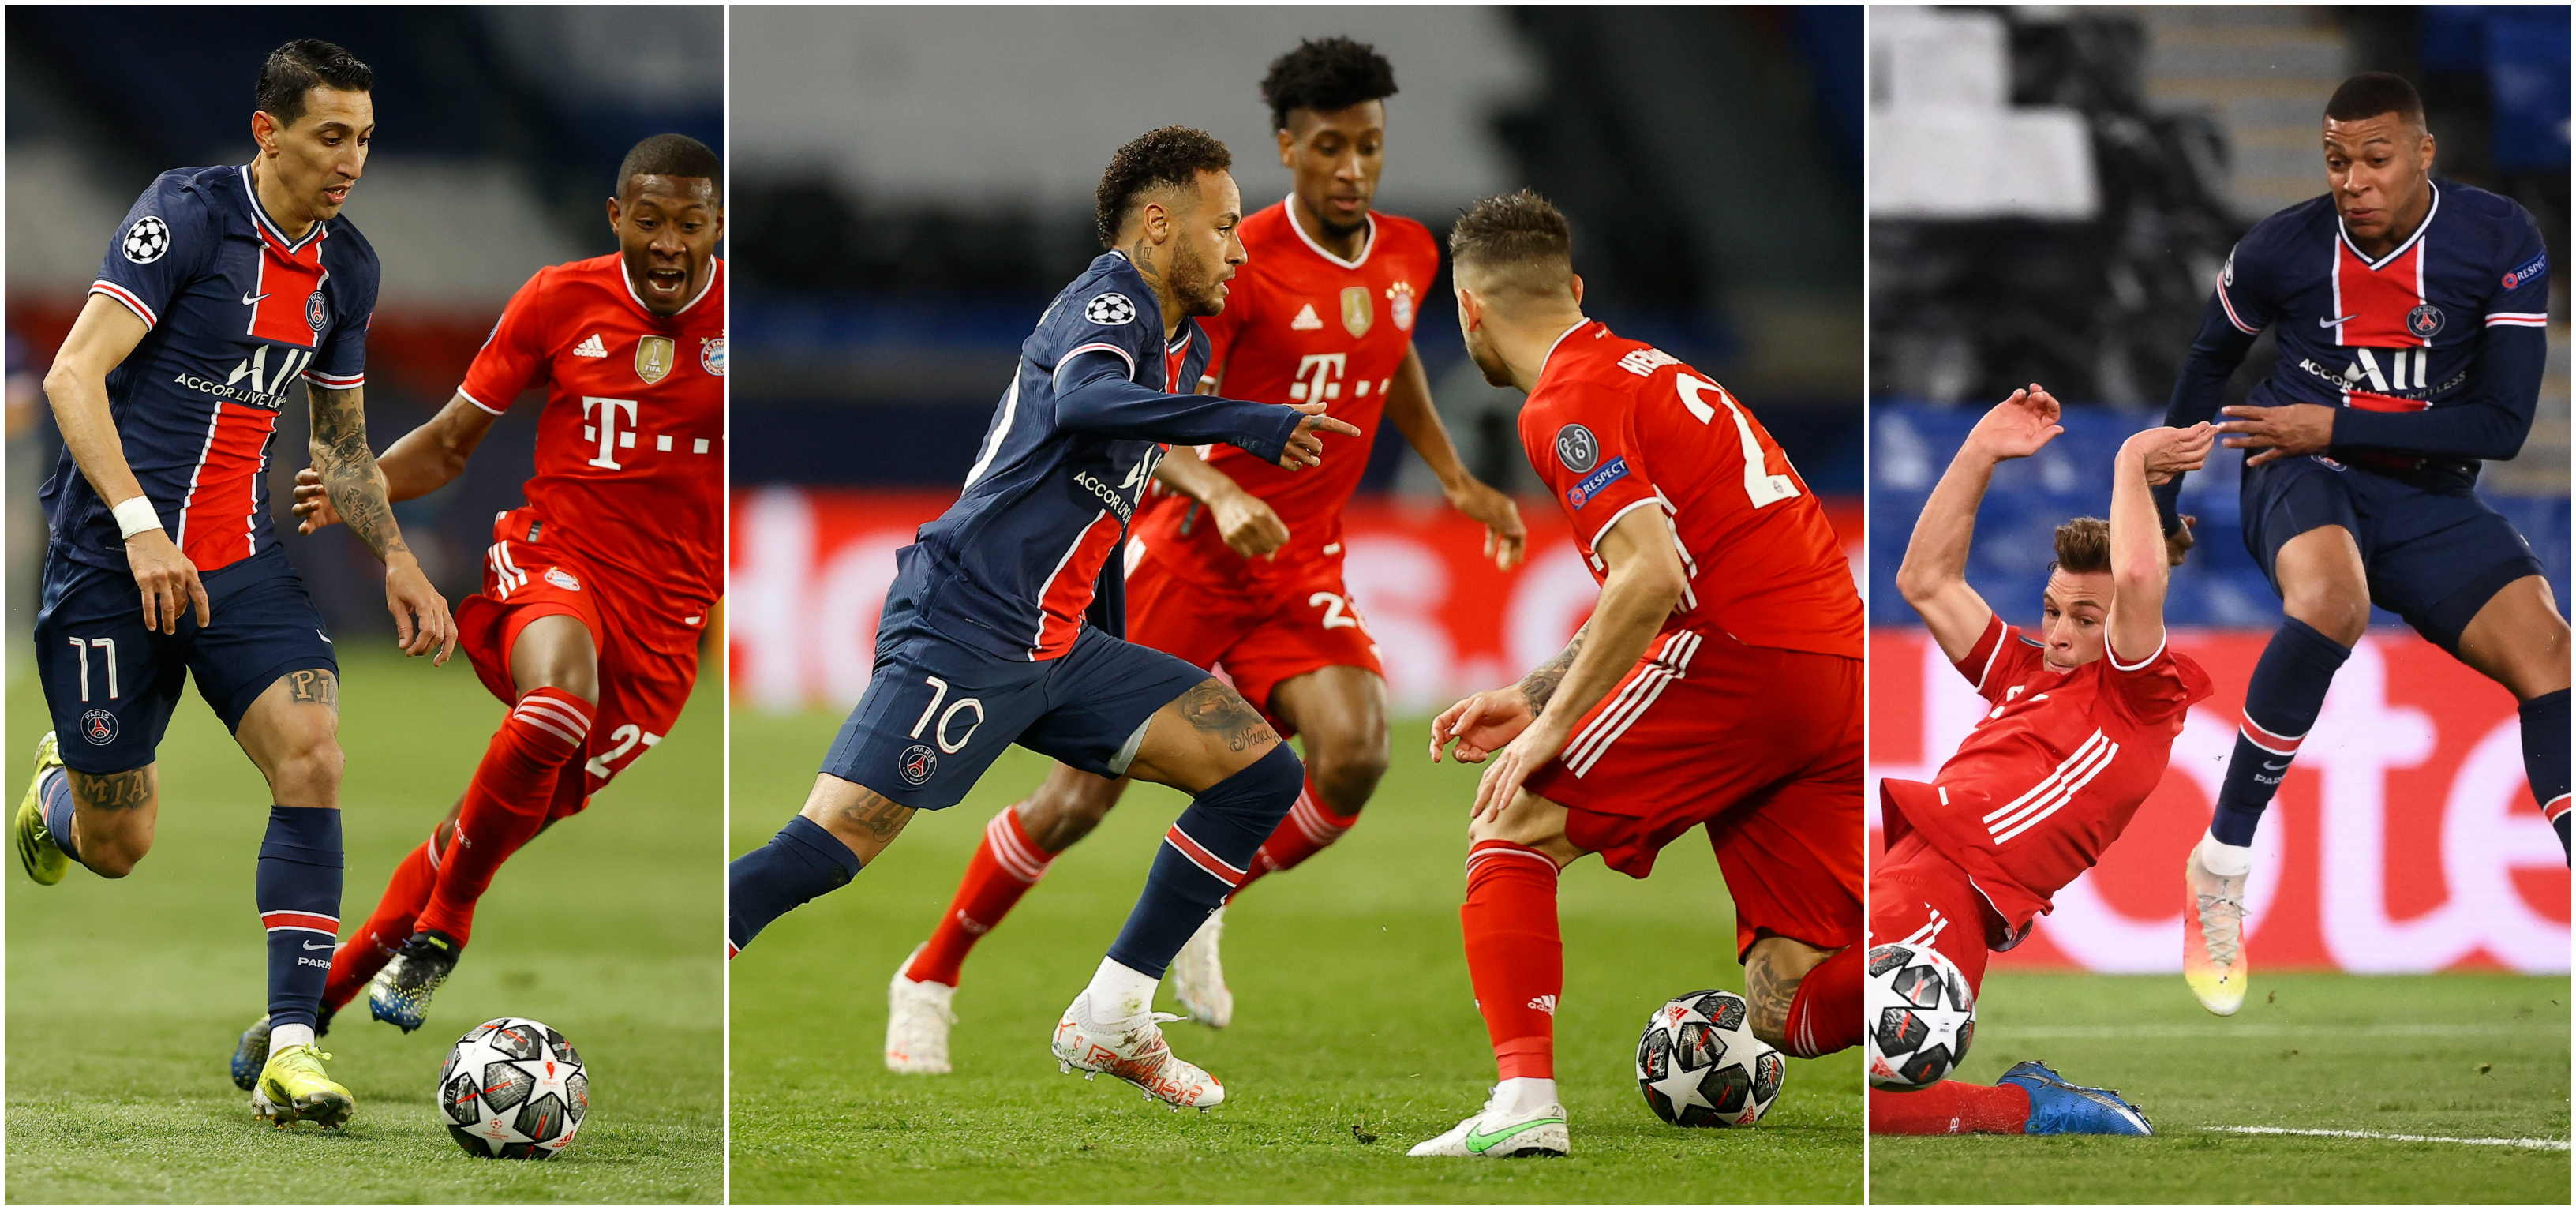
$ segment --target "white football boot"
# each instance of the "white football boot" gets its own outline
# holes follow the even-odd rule
[[[2195,845],[2186,860],[2186,885],[2191,908],[2184,918],[2184,971],[2187,984],[2203,1006],[2215,1015],[2235,1015],[2243,1004],[2250,979],[2250,968],[2242,945],[2247,875],[2227,877],[2214,874],[2204,865],[2201,845]],[[2201,844],[2212,843],[2205,834]]]
[[[1158,1025],[1181,1019],[1170,1013],[1148,1012],[1117,1022],[1095,1021],[1088,989],[1066,1009],[1054,1032],[1051,1048],[1063,1072],[1084,1071],[1088,1080],[1104,1072],[1138,1087],[1148,1099],[1159,1099],[1175,1108],[1210,1109],[1224,1102],[1225,1092],[1222,1083],[1203,1069],[1173,1057]]]
[[[950,1074],[949,1053],[950,1027],[957,1019],[951,1008],[956,988],[934,982],[910,980],[904,975],[913,957],[907,957],[894,974],[888,989],[889,1014],[884,1053],[885,1066],[892,1072],[919,1074]],[[917,947],[912,956],[918,956],[922,947]]]
[[[1569,1130],[1562,1104],[1550,1104],[1533,1111],[1512,1112],[1499,1085],[1486,1107],[1442,1135],[1414,1146],[1407,1154],[1414,1157],[1443,1156],[1493,1158],[1524,1156],[1562,1157],[1568,1154]]]
[[[1225,981],[1219,948],[1225,910],[1221,904],[1206,920],[1175,957],[1169,969],[1175,998],[1189,1019],[1212,1028],[1225,1028],[1231,1021],[1234,1000]]]

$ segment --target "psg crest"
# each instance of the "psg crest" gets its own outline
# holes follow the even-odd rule
[[[306,318],[313,331],[319,333],[327,326],[329,313],[326,299],[320,290],[316,290],[308,299],[306,310]]]
[[[676,344],[669,336],[646,335],[639,342],[634,365],[639,378],[647,385],[657,384],[671,372],[676,360]]]
[[[2415,307],[2409,311],[2406,322],[2409,331],[2416,336],[2429,339],[2441,330],[2445,321],[2444,313],[2436,306],[2428,303]]]
[[[94,709],[83,714],[81,721],[81,731],[84,738],[94,745],[103,746],[112,742],[117,737],[119,729],[116,717],[109,711],[102,709]]]
[[[903,752],[898,763],[898,771],[905,784],[916,787],[925,784],[936,770],[936,754],[927,745],[914,745]]]

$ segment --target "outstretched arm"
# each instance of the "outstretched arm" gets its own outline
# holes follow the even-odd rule
[[[432,419],[399,439],[375,460],[385,482],[388,503],[418,498],[444,486],[462,472],[471,455],[497,418],[459,393]],[[318,469],[310,466],[299,472],[292,511],[301,521],[298,532],[307,534],[340,521]]]
[[[1438,477],[1448,502],[1461,513],[1486,526],[1485,555],[1494,559],[1498,568],[1507,570],[1524,558],[1527,534],[1513,499],[1469,474],[1433,404],[1426,373],[1410,342],[1383,401],[1383,414]]]
[[[2163,606],[2171,557],[2148,490],[2202,464],[2212,445],[2212,428],[2206,421],[2186,429],[2163,427],[2144,430],[2125,441],[2115,460],[2115,478],[2109,523],[2113,600],[2108,621],[2108,650],[2115,667],[2130,667],[2153,656],[2165,641]]]
[[[1897,590],[1922,618],[1948,660],[1963,660],[1987,627],[1993,611],[1968,582],[1965,575],[1977,513],[1995,466],[2002,461],[2032,455],[2061,432],[2058,400],[2035,383],[1995,406],[1977,423],[1932,492],[1918,518],[1897,575]]]
[[[337,389],[309,384],[312,432],[308,453],[330,503],[342,520],[385,563],[387,603],[397,625],[397,642],[411,656],[437,650],[434,663],[443,664],[452,653],[457,634],[445,599],[431,586],[403,539],[387,498],[386,479],[367,443],[362,387]]]
[[[1091,350],[1070,357],[1056,367],[1057,420],[1064,428],[1120,438],[1158,441],[1176,445],[1228,444],[1292,470],[1320,464],[1321,445],[1313,433],[1319,430],[1357,436],[1358,429],[1323,414],[1324,403],[1269,405],[1196,394],[1170,395],[1130,381],[1126,361],[1109,351]]]
[[[123,505],[119,527],[132,531],[124,542],[129,568],[137,582],[146,627],[175,635],[178,619],[192,608],[201,627],[210,621],[210,603],[194,564],[177,548],[151,511],[166,502],[148,502],[125,456],[106,392],[105,379],[150,331],[132,311],[103,294],[91,294],[45,377],[44,388],[68,452],[94,491],[113,511]],[[139,530],[126,522],[129,515],[149,523]]]
[[[2178,371],[2165,419],[2167,427],[2185,428],[2215,418],[2223,404],[2226,384],[2253,346],[2258,334],[2243,330],[2214,290],[2205,308],[2203,322]],[[2178,475],[2157,489],[2153,499],[2167,535],[2184,531],[2177,507],[2181,481]],[[2181,543],[2187,549],[2190,541],[2186,534]]]

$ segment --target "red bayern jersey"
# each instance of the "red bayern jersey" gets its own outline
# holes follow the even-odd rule
[[[1973,874],[1994,870],[2031,897],[2017,912],[2008,889],[1979,883],[2015,927],[2098,859],[2163,777],[2189,707],[2213,694],[2211,679],[2193,659],[2170,650],[2169,640],[2141,662],[2123,663],[2113,654],[2067,671],[2047,666],[2040,646],[1995,616],[1957,669],[1993,707],[1936,775],[1933,802],[1907,805],[1905,821]]]
[[[1322,465],[1292,472],[1227,445],[1200,450],[1203,457],[1273,509],[1290,530],[1290,540],[1271,559],[1247,561],[1227,548],[1196,502],[1164,491],[1138,520],[1135,532],[1151,549],[1189,554],[1170,560],[1186,577],[1216,586],[1292,578],[1297,567],[1339,553],[1342,512],[1365,470],[1391,382],[1409,349],[1423,294],[1440,268],[1438,243],[1422,224],[1396,215],[1371,214],[1367,239],[1355,261],[1326,252],[1301,227],[1286,200],[1246,217],[1239,230],[1249,258],[1231,282],[1225,311],[1200,323],[1214,344],[1206,379],[1227,397],[1271,404],[1325,400],[1328,414],[1361,430],[1357,436],[1322,433]]]
[[[458,391],[472,403],[498,416],[525,390],[543,384],[548,396],[539,423],[534,472],[524,492],[546,527],[541,542],[576,554],[588,566],[648,585],[658,594],[649,607],[675,617],[698,614],[722,592],[725,329],[724,264],[714,260],[707,287],[674,317],[660,318],[647,311],[628,281],[620,256],[614,254],[542,269],[514,295]]]
[[[1520,415],[1520,434],[1532,466],[1552,490],[1597,581],[1607,576],[1595,543],[1619,518],[1637,507],[1660,506],[1670,518],[1689,578],[1685,598],[1665,628],[1702,626],[1721,630],[1747,645],[1861,658],[1864,613],[1844,555],[1822,509],[1766,429],[1724,388],[1649,344],[1617,337],[1598,321],[1584,321],[1558,338]]]

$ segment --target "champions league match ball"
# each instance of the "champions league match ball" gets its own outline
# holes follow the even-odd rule
[[[481,1158],[548,1159],[570,1144],[588,1111],[586,1074],[579,1055],[560,1033],[533,1020],[505,1017],[488,1021],[466,1032],[452,1048],[439,1075],[439,1102],[451,1136],[467,1152]]]
[[[1660,1119],[1675,1126],[1722,1128],[1755,1126],[1777,1097],[1785,1074],[1785,1060],[1779,1051],[1752,1035],[1745,1027],[1748,1006],[1737,993],[1705,989],[1677,997],[1654,1011],[1641,1037],[1636,1056],[1636,1077],[1647,1104]]]
[[[1950,960],[1929,946],[1889,944],[1872,948],[1866,954],[1867,1077],[1870,1087],[1891,1092],[1917,1091],[1947,1077],[1966,1056],[1974,1036],[1974,1001],[1963,973]]]

